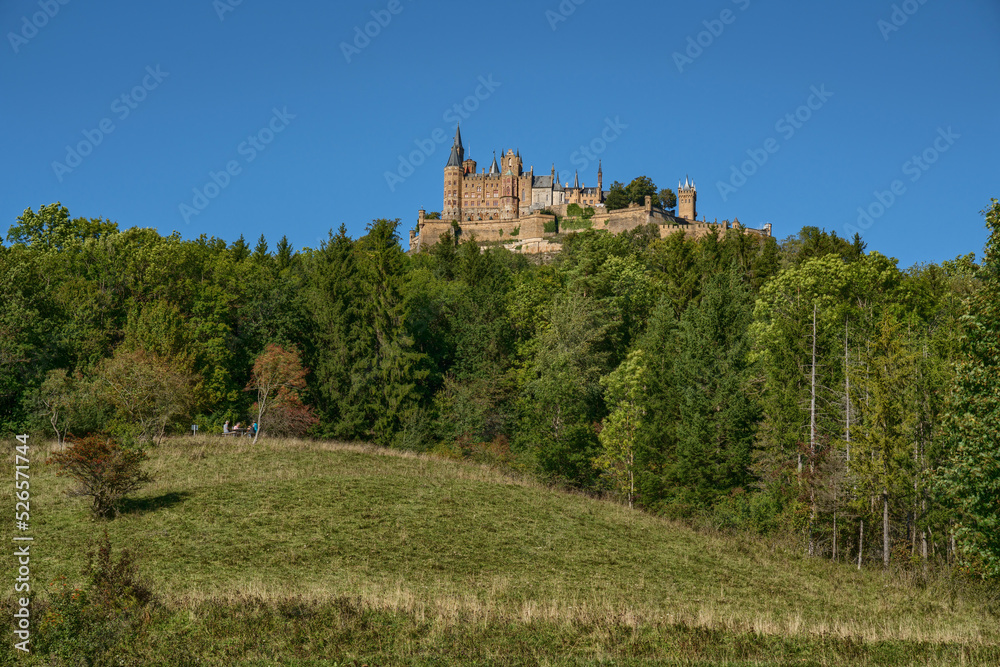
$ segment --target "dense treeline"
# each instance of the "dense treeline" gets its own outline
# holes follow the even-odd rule
[[[404,255],[394,221],[375,220],[360,239],[350,239],[343,226],[317,249],[294,251],[283,237],[272,253],[263,235],[252,249],[242,237],[232,244],[205,236],[189,241],[99,219],[73,219],[60,204],[24,211],[0,253],[0,428],[7,432],[34,429],[62,435],[107,430],[141,440],[198,425],[218,432],[223,422],[252,419],[254,365],[267,350],[287,350],[309,370],[301,397],[310,415],[295,422],[317,437],[355,439],[511,465],[565,485],[617,494],[630,504],[671,516],[704,516],[723,528],[799,531],[810,554],[854,562],[962,562],[985,574],[998,574],[998,479],[1000,284],[1000,203],[986,211],[991,238],[982,267],[970,256],[906,269],[862,244],[810,227],[783,242],[738,234],[659,238],[654,227],[616,236],[590,231],[572,235],[555,261],[536,265],[523,256],[445,239],[427,253]]]

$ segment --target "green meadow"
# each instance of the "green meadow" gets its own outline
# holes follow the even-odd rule
[[[481,465],[354,444],[281,440],[250,441],[189,437],[171,439],[151,450],[148,467],[156,480],[129,500],[119,518],[104,523],[90,518],[87,499],[67,495],[73,484],[42,463],[49,445],[32,447],[31,491],[34,634],[38,637],[52,582],[80,585],[88,546],[106,530],[115,549],[129,548],[157,598],[141,636],[125,643],[108,663],[14,652],[11,632],[5,633],[4,664],[397,665],[793,665],[1000,665],[1000,633],[994,592],[952,573],[866,570],[805,556],[800,541],[705,532],[596,498],[552,488]],[[4,575],[12,592],[16,564],[4,558]],[[0,495],[13,508],[11,484]]]

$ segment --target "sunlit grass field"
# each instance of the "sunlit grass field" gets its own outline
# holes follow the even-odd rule
[[[116,520],[102,523],[89,517],[87,500],[66,495],[72,483],[41,463],[45,448],[32,441],[32,575],[37,586],[63,575],[78,581],[88,544],[106,528],[115,546],[131,548],[162,604],[152,620],[148,654],[151,664],[302,665],[712,664],[920,665],[1000,664],[1000,622],[975,586],[936,574],[927,583],[915,575],[866,571],[803,556],[800,546],[778,539],[707,534],[603,500],[553,489],[477,465],[356,445],[321,442],[186,437],[169,440],[151,450],[148,467],[156,481],[136,494]],[[15,564],[7,557],[3,570],[12,596]],[[12,484],[6,484],[0,496],[13,513]]]

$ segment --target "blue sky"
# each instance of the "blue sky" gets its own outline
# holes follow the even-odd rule
[[[400,218],[403,243],[419,209],[441,210],[442,176],[458,117],[469,155],[487,166],[495,149],[519,148],[526,165],[547,174],[554,162],[565,182],[579,168],[581,182],[595,185],[598,157],[603,163],[605,185],[645,174],[665,188],[690,175],[698,184],[698,217],[738,219],[755,228],[769,221],[780,239],[810,224],[848,235],[860,229],[870,248],[898,258],[902,267],[981,251],[986,237],[981,212],[1000,189],[1000,0],[846,0],[837,3],[722,0],[695,3],[589,0],[513,1],[497,4],[414,0],[279,3],[265,0],[180,0],[173,2],[5,0],[0,5],[0,82],[3,131],[0,135],[0,229],[6,230],[23,210],[61,200],[74,216],[98,217],[193,238],[205,234],[227,240],[288,237],[295,247],[315,246],[342,222],[356,238],[373,218]]]

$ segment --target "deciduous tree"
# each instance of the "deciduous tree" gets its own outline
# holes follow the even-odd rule
[[[997,435],[1000,431],[1000,322],[1000,202],[993,200],[990,208],[985,211],[990,236],[986,249],[986,257],[980,271],[981,289],[968,300],[961,360],[956,369],[947,422],[950,433],[950,450],[947,462],[939,471],[940,485],[958,511],[959,526],[954,534],[968,563],[978,566],[985,576],[1000,577],[1000,452]]]
[[[188,415],[191,407],[193,378],[169,360],[143,350],[128,351],[120,347],[113,356],[101,362],[97,369],[99,388],[116,410],[114,425],[116,431],[128,437],[134,437],[141,441],[162,439],[168,427],[176,421]]]
[[[643,400],[647,387],[642,349],[635,349],[616,370],[600,380],[606,391],[605,398],[610,412],[603,422],[599,437],[601,452],[594,460],[594,464],[606,477],[615,491],[627,499],[628,505],[632,509],[636,491],[636,450],[637,436],[645,415]]]
[[[119,515],[121,501],[128,495],[153,480],[151,476],[141,468],[147,457],[143,450],[123,447],[118,440],[104,434],[93,434],[77,440],[64,450],[53,454],[47,462],[60,468],[57,474],[73,477],[80,485],[70,494],[91,497],[91,511],[98,518],[108,518]]]
[[[271,344],[256,358],[250,382],[246,387],[246,391],[257,391],[257,400],[252,408],[257,414],[257,431],[254,435],[254,443],[264,431],[272,428],[272,416],[274,430],[302,434],[314,421],[310,410],[303,405],[297,393],[306,387],[305,379],[308,371],[302,365],[297,351],[284,349],[277,345]]]

